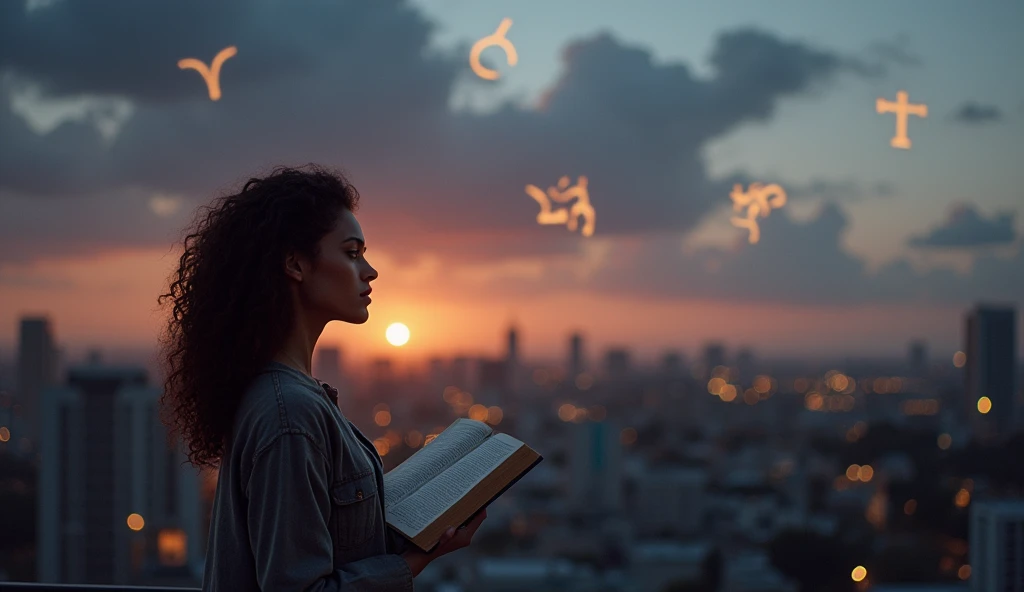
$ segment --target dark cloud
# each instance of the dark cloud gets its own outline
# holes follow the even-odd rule
[[[997,106],[983,105],[972,101],[968,101],[959,108],[952,116],[954,120],[964,123],[971,124],[987,123],[1001,120],[1003,116],[1002,112]]]
[[[979,256],[965,275],[943,267],[925,272],[916,271],[906,259],[898,259],[872,274],[863,261],[842,248],[843,235],[848,226],[848,217],[837,204],[825,203],[815,218],[802,223],[791,220],[783,209],[760,220],[761,238],[757,244],[747,244],[745,232],[738,229],[735,245],[729,249],[707,248],[691,253],[684,250],[680,237],[666,234],[615,247],[596,271],[579,278],[572,270],[587,258],[584,252],[551,266],[543,276],[527,280],[521,278],[494,283],[487,288],[497,294],[527,296],[543,290],[586,290],[611,295],[635,296],[671,300],[694,299],[733,302],[793,303],[820,306],[907,302],[962,306],[982,298],[1024,303],[1024,248],[1011,257]]]
[[[0,207],[6,215],[0,218],[0,261],[97,252],[129,246],[166,246],[177,237],[189,209],[266,167],[315,161],[349,171],[365,198],[359,215],[372,245],[401,245],[396,251],[437,256],[452,264],[551,256],[552,269],[537,280],[491,285],[503,295],[579,288],[666,296],[818,303],[968,296],[976,290],[1019,295],[1021,255],[1013,259],[980,258],[967,279],[945,271],[921,275],[899,262],[874,275],[839,245],[848,219],[834,204],[809,223],[795,223],[782,210],[761,221],[762,242],[749,246],[738,228],[736,248],[683,254],[680,237],[723,202],[735,179],[710,179],[701,154],[707,143],[749,122],[769,120],[781,99],[818,89],[838,74],[877,75],[885,67],[748,28],[720,34],[712,50],[710,77],[697,79],[685,64],[655,65],[650,52],[604,33],[572,43],[564,52],[562,71],[537,110],[507,105],[489,114],[453,113],[448,106],[455,84],[468,73],[464,48],[449,54],[431,53],[427,44],[433,26],[399,0],[325,1],[230,0],[213,4],[191,0],[169,4],[63,1],[26,14],[17,2],[0,3],[0,69],[7,94],[30,82],[52,97],[113,96],[128,99],[135,109],[111,144],[101,137],[90,119],[66,122],[47,134],[37,135],[0,100]],[[597,218],[595,240],[535,223],[536,205],[522,190],[528,182],[546,187],[563,175],[588,175]],[[788,188],[793,198],[852,199],[892,193],[890,185],[817,179]],[[182,56],[208,60],[227,44],[240,48],[222,70],[223,99],[213,103],[197,73],[175,67]],[[154,193],[179,194],[187,206],[175,216],[159,217],[148,206]],[[563,273],[602,245],[611,247],[594,269],[583,276]]]
[[[361,217],[378,242],[409,241],[462,260],[571,250],[580,236],[535,225],[536,205],[523,191],[527,182],[546,187],[563,175],[588,175],[600,235],[685,230],[692,227],[728,192],[729,184],[709,178],[700,153],[706,143],[748,121],[768,119],[780,99],[810,90],[838,73],[863,70],[856,60],[747,28],[722,34],[713,48],[711,78],[696,78],[684,64],[656,65],[648,51],[603,34],[571,44],[565,51],[563,70],[539,110],[507,106],[487,115],[450,112],[448,102],[458,78],[469,75],[464,53],[435,54],[426,47],[432,25],[398,1],[260,2],[184,2],[158,7],[149,3],[60,3],[19,16],[8,27],[1,65],[15,81],[40,83],[51,96],[114,95],[132,100],[134,113],[108,147],[87,123],[68,124],[42,137],[20,124],[0,138],[0,189],[20,195],[64,197],[141,189],[178,193],[200,202],[264,167],[313,161],[348,169],[366,198]],[[197,73],[177,70],[177,58],[210,56],[229,43],[240,49],[222,71],[223,99],[213,103]],[[73,250],[66,239],[24,224],[10,241],[40,234]],[[0,118],[17,122],[5,105],[0,104]],[[90,227],[88,215],[77,222]]]
[[[892,197],[895,192],[894,186],[890,183],[882,181],[866,184],[853,179],[833,180],[817,178],[803,184],[795,183],[783,184],[789,198],[806,198],[819,199],[827,201],[856,201],[864,199]]]
[[[969,204],[964,204],[953,207],[946,221],[925,234],[910,238],[908,242],[909,246],[933,248],[965,248],[1009,244],[1017,238],[1014,227],[1014,214],[1010,212],[995,213],[991,218],[986,218],[977,211],[975,207]]]

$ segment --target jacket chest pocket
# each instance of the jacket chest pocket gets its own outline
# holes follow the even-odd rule
[[[331,518],[335,550],[339,552],[351,550],[370,541],[377,532],[377,509],[379,504],[377,494],[377,485],[374,472],[371,468],[366,472],[331,485],[332,514]]]

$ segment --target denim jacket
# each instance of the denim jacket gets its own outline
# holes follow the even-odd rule
[[[279,362],[271,362],[248,388],[239,407],[220,467],[210,528],[202,590],[212,592],[243,591],[345,591],[360,592],[413,591],[413,576],[406,561],[399,555],[410,545],[384,523],[383,472],[381,460],[371,442],[343,416],[337,404],[337,390]]]

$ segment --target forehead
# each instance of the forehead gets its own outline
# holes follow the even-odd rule
[[[339,215],[334,228],[331,233],[341,240],[345,240],[353,237],[365,240],[361,227],[358,221],[350,210],[344,209]]]

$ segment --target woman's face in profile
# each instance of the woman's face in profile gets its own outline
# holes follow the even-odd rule
[[[320,253],[316,266],[309,266],[305,260],[302,267],[302,281],[299,285],[299,295],[303,307],[327,318],[355,324],[365,323],[369,318],[368,306],[370,302],[370,282],[377,278],[378,274],[365,258],[365,241],[360,225],[350,210],[342,209],[334,228],[319,241]]]

